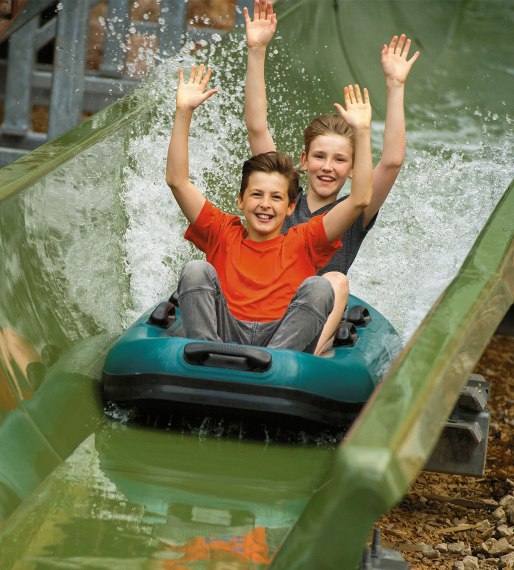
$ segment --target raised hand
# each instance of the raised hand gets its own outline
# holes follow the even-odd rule
[[[264,0],[255,0],[254,5],[254,18],[252,22],[247,7],[243,9],[244,13],[247,43],[248,48],[265,47],[269,44],[276,30],[277,21],[275,12],[273,14],[273,7],[271,2]]]
[[[388,46],[385,43],[381,53],[381,63],[387,81],[395,82],[400,84],[404,84],[413,65],[420,55],[420,51],[416,51],[410,59],[407,59],[411,44],[411,40],[406,38],[405,33],[399,37],[395,35]]]
[[[348,125],[353,129],[369,128],[370,126],[372,113],[369,98],[368,90],[364,87],[362,95],[359,85],[349,85],[344,88],[344,99],[346,109],[336,102],[334,105]]]
[[[205,91],[211,76],[211,69],[205,69],[204,63],[199,66],[193,65],[188,82],[184,82],[184,73],[183,68],[179,68],[179,83],[176,95],[176,109],[193,110],[218,91],[217,89],[212,89]]]

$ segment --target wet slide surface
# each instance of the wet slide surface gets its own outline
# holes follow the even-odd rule
[[[298,155],[301,130],[312,115],[329,110],[343,83],[356,80],[369,86],[375,106],[374,151],[380,152],[384,88],[377,54],[393,33],[407,31],[424,51],[407,88],[409,150],[401,179],[350,273],[355,293],[371,302],[391,320],[409,346],[346,444],[337,449],[333,438],[287,444],[271,439],[252,443],[232,425],[208,423],[164,429],[136,427],[117,409],[104,414],[99,386],[101,364],[108,346],[123,328],[172,289],[181,266],[192,254],[181,238],[184,225],[163,184],[164,159],[173,108],[177,61],[163,62],[156,79],[133,96],[0,172],[0,253],[3,260],[0,279],[0,485],[0,560],[2,568],[151,568],[220,567],[224,562],[264,568],[282,543],[274,568],[313,568],[315,559],[331,564],[353,563],[374,520],[400,497],[432,444],[421,424],[395,424],[401,415],[439,417],[419,402],[440,403],[445,371],[451,379],[452,392],[443,397],[446,408],[512,300],[512,199],[505,191],[512,179],[512,135],[507,95],[512,92],[512,4],[501,2],[421,2],[415,14],[405,2],[278,2],[275,7],[282,17],[268,72],[271,106],[270,120],[284,149]],[[232,164],[245,155],[242,113],[232,102],[240,97],[242,50],[236,33],[208,55],[217,67],[215,76],[225,95],[199,115],[192,140],[192,169],[211,197],[226,207],[233,207]],[[360,470],[376,474],[377,465],[393,464],[382,492],[369,487]],[[349,538],[336,546],[323,540],[343,521],[337,532]],[[454,364],[455,335],[459,335],[460,368]],[[483,227],[482,248],[467,257]],[[503,195],[498,222],[488,220]],[[364,507],[359,524],[345,517]],[[477,338],[470,321],[480,324],[485,333]],[[382,449],[363,453],[371,440]],[[455,316],[449,329],[442,314]],[[336,495],[343,482],[350,494]],[[398,438],[390,453],[388,435]],[[461,280],[453,280],[464,262]],[[428,312],[430,321],[417,329]],[[305,549],[307,535],[314,549]],[[458,298],[464,290],[468,305]],[[370,502],[362,501],[363,487]],[[362,479],[362,488],[350,487]]]

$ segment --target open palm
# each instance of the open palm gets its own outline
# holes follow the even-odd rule
[[[245,25],[248,48],[257,47],[264,47],[269,44],[276,30],[277,19],[273,11],[272,3],[265,0],[256,0],[254,4],[254,18],[252,22],[246,7],[244,9]]]
[[[352,129],[366,128],[370,126],[372,113],[368,91],[364,87],[362,94],[358,85],[350,85],[344,88],[344,94],[345,108],[341,105],[336,103],[335,106],[343,118]]]
[[[396,81],[403,84],[405,82],[414,62],[418,59],[420,52],[417,50],[409,60],[408,55],[411,45],[411,40],[406,38],[404,33],[400,37],[394,36],[388,46],[384,45],[381,54],[381,61],[383,70],[387,80]]]
[[[191,71],[189,79],[186,83],[184,80],[184,73],[182,68],[179,69],[179,84],[176,97],[176,105],[177,109],[187,109],[194,110],[208,98],[218,91],[215,89],[206,90],[211,74],[211,69],[205,70],[205,66],[202,64],[199,66],[194,65]]]

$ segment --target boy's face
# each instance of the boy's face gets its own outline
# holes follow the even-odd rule
[[[329,203],[336,199],[338,193],[349,177],[351,178],[353,162],[353,149],[351,143],[346,137],[336,134],[328,134],[315,137],[311,144],[308,155],[303,151],[301,158],[302,169],[308,174],[308,190],[313,193],[323,202]]]
[[[294,203],[288,204],[288,181],[284,176],[276,172],[268,173],[256,171],[249,176],[248,185],[244,192],[243,197],[239,196],[238,201],[238,207],[244,214],[247,223],[248,239],[255,241],[267,241],[279,235],[283,222],[294,210]]]

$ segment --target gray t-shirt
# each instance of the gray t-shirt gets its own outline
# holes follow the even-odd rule
[[[318,276],[330,271],[337,271],[346,274],[354,260],[364,239],[369,231],[374,225],[378,215],[378,211],[365,229],[363,225],[363,218],[364,214],[361,214],[344,235],[342,239],[342,246],[325,266],[318,271]],[[286,219],[280,232],[285,233],[292,227],[308,221],[314,216],[322,214],[330,210],[337,204],[349,196],[344,196],[332,203],[322,207],[314,212],[310,212],[307,202],[307,195],[300,190],[296,202],[296,206],[291,216]]]

